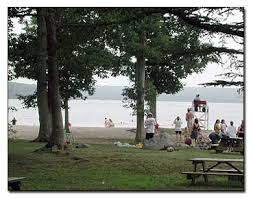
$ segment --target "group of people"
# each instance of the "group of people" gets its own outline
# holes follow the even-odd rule
[[[237,130],[236,127],[234,125],[233,121],[230,121],[230,125],[228,127],[224,119],[221,120],[217,119],[214,125],[214,131],[208,135],[212,143],[212,144],[216,144],[220,141],[219,140],[223,138],[223,139],[230,138],[235,138],[239,137],[240,138],[244,138],[244,120],[242,120],[241,125],[240,125]]]
[[[104,124],[106,128],[116,127],[115,126],[113,122],[112,119],[108,118],[110,119],[105,118],[105,120]]]
[[[239,137],[244,138],[244,120],[242,120],[242,122],[238,129],[234,126],[234,122],[232,121],[231,121],[229,126],[227,126],[224,119],[221,120],[217,119],[214,125],[214,130],[213,132],[209,134],[209,140],[210,138],[212,144],[214,144],[218,143],[221,138],[234,138]],[[185,144],[191,145],[195,146],[199,137],[201,128],[200,127],[199,121],[196,117],[194,120],[194,115],[190,108],[187,111],[186,116],[185,118],[187,123],[187,127],[185,129]],[[179,116],[177,116],[174,121],[176,137],[177,142],[181,142],[182,140],[182,126],[183,122]]]
[[[193,143],[195,146],[197,140],[200,129],[200,127],[199,122],[197,118],[194,119],[194,115],[191,110],[190,108],[188,109],[187,110],[186,116],[185,118],[187,123],[187,127],[185,129],[185,143],[189,145],[190,145]],[[177,142],[181,142],[182,140],[182,125],[183,123],[180,117],[178,116],[177,116],[174,121],[175,128],[176,138]]]

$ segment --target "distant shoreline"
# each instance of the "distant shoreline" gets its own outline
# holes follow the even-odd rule
[[[171,94],[163,94],[159,95],[157,101],[161,101],[190,102],[192,101],[196,94],[200,94],[200,98],[204,99],[211,103],[243,103],[243,95],[238,93],[236,88],[231,88],[209,87],[184,87],[183,90],[173,95]],[[123,98],[122,94],[122,90],[126,87],[122,86],[96,86],[94,95],[90,96],[84,92],[83,94],[88,96],[88,100],[121,100],[121,102]],[[8,82],[8,99],[17,99],[16,95],[29,95],[33,94],[36,89],[36,84],[24,84],[12,82]]]
[[[118,99],[91,99],[87,98],[86,100],[80,99],[71,99],[68,101],[76,101],[74,100],[83,101],[122,101],[123,99],[122,100]],[[190,101],[184,101],[176,100],[178,101],[174,100],[157,100],[157,102],[175,102],[182,103],[180,102],[185,103],[193,103]],[[240,101],[242,102],[209,102],[207,103],[220,104],[224,104],[222,103],[231,104],[244,104],[244,101]],[[20,100],[17,98],[8,98],[8,100]]]

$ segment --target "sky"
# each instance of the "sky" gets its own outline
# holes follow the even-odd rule
[[[197,74],[196,73],[188,76],[186,79],[182,80],[186,87],[193,87],[200,86],[197,84],[209,82],[214,80],[218,78],[214,76],[223,73],[224,73],[225,70],[219,65],[217,64],[208,64],[208,65],[204,71],[203,73]],[[112,86],[129,86],[130,81],[129,80],[128,78],[123,76],[118,76],[120,77],[111,77],[104,79],[100,79],[102,78],[95,77],[96,81],[96,85],[103,86],[103,85]],[[13,82],[23,83],[32,84],[36,84],[36,81],[23,78],[18,78],[20,79],[13,80]]]

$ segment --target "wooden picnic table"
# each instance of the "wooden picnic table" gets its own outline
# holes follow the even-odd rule
[[[192,179],[192,183],[194,184],[195,183],[195,179],[199,177],[199,176],[203,176],[205,182],[208,182],[208,175],[224,176],[228,176],[231,179],[235,179],[233,178],[239,179],[243,184],[244,170],[240,169],[235,163],[239,163],[243,164],[245,160],[241,159],[228,159],[210,158],[193,158],[188,161],[192,161],[193,167],[193,171],[189,172],[183,172],[183,174],[187,174],[187,179]],[[226,165],[230,168],[228,169],[217,169],[216,167],[221,164]],[[200,171],[197,171],[198,166],[200,163],[201,167]],[[213,163],[211,166],[206,164],[207,163]]]
[[[25,179],[25,177],[8,177],[8,187],[10,187],[12,191],[19,191],[21,186],[21,181]]]

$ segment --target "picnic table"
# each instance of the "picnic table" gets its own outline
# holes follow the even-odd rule
[[[244,177],[244,170],[240,169],[235,163],[243,164],[245,160],[241,159],[229,159],[209,158],[193,158],[188,161],[192,161],[193,167],[193,171],[187,172],[182,172],[182,174],[186,174],[187,175],[187,179],[191,179],[193,184],[195,184],[195,179],[201,176],[203,176],[205,182],[207,183],[208,181],[208,177],[209,175],[218,176],[228,176],[229,180],[238,180],[242,182],[240,183],[243,183]],[[222,165],[220,164],[226,165],[230,168],[228,169],[217,169],[218,165]],[[202,169],[198,170],[197,171],[198,165],[200,165]],[[208,163],[212,165],[211,166],[206,164]]]
[[[8,187],[10,187],[12,191],[19,191],[21,186],[21,181],[25,179],[25,177],[9,177],[8,180]]]
[[[244,139],[242,138],[222,138],[219,144],[212,144],[210,148],[216,150],[216,153],[222,153],[223,151],[236,152],[240,152],[243,156],[244,152]]]

